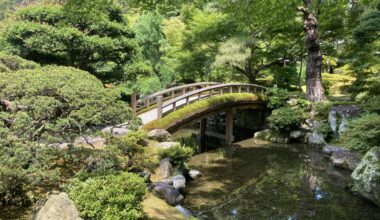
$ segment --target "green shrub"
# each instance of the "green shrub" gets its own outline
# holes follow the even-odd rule
[[[281,108],[274,110],[273,110],[272,114],[268,118],[269,126],[273,129],[283,131],[289,131],[300,126],[302,122],[306,119],[306,115],[305,111],[297,107],[294,108],[290,107],[281,107]]]
[[[0,139],[0,204],[4,204],[18,206],[26,205],[33,200],[39,188],[47,183],[58,179],[59,170],[55,168],[56,162],[59,155],[56,149],[36,145],[36,144],[28,142],[23,142],[16,140],[8,140]]]
[[[132,173],[122,172],[122,173],[89,178],[84,181],[78,179],[74,179],[66,186],[66,190],[70,198],[73,200],[77,207],[81,217],[85,219],[108,219],[117,220],[128,219],[132,220],[137,219],[144,219],[144,214],[143,209],[141,204],[147,191],[146,185],[143,179],[137,175]]]
[[[333,132],[330,125],[327,123],[323,123],[318,127],[317,127],[316,131],[320,134],[324,135],[323,136],[326,140],[330,139],[333,135]]]
[[[275,87],[276,88],[271,88],[267,89],[266,94],[268,98],[268,107],[272,109],[276,109],[285,106],[289,96],[288,90],[284,89],[277,88]]]
[[[317,116],[323,119],[327,119],[330,111],[333,106],[333,103],[329,102],[330,101],[326,101],[324,102],[316,103],[314,106],[314,108],[316,115]]]
[[[169,158],[171,163],[176,166],[184,163],[191,159],[192,155],[194,154],[194,150],[192,148],[184,146],[179,145],[175,145],[167,149],[163,149],[158,152],[160,159]]]
[[[349,148],[359,151],[363,153],[376,146],[379,146],[380,140],[380,115],[376,114],[368,114],[356,119],[355,119],[350,122],[349,127],[342,135],[342,140],[346,143]]]
[[[23,69],[35,69],[39,67],[39,64],[36,63],[32,61],[30,61],[23,59],[20,57],[6,54],[2,52],[0,52],[0,73],[5,72],[15,71]]]
[[[74,68],[48,66],[40,69],[28,70],[22,70],[15,72],[7,73],[3,73],[0,79],[0,101],[7,101],[11,104],[7,106],[0,102],[0,121],[6,121],[7,123],[0,126],[7,130],[7,134],[12,134],[18,138],[30,140],[41,140],[54,142],[72,138],[80,133],[84,133],[88,129],[97,126],[128,122],[133,129],[140,122],[133,114],[127,103],[118,100],[119,96],[119,92],[109,89],[105,89],[100,81],[88,73]]]

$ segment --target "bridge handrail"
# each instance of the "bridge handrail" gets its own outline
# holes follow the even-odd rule
[[[256,93],[262,91],[263,93],[266,89],[266,87],[261,86],[254,84],[235,83],[231,83],[227,84],[221,84],[200,89],[187,93],[170,100],[163,103],[162,101],[162,97],[160,97],[158,101],[157,112],[158,118],[161,118],[163,113],[163,109],[168,106],[173,105],[173,109],[175,112],[176,108],[176,103],[181,100],[186,99],[186,101],[185,105],[189,104],[189,99],[193,96],[198,95],[198,99],[196,100],[201,100],[202,93],[210,91],[210,95],[211,97],[214,90],[222,89],[220,90],[219,90],[219,94],[223,94],[225,88],[230,88],[229,93],[232,93],[234,87],[238,87],[238,92],[240,93],[242,92],[242,88],[245,87],[246,92],[250,92]],[[251,91],[250,88],[255,88]]]
[[[138,111],[148,107],[157,103],[157,97],[167,94],[171,93],[173,99],[177,91],[182,91],[184,94],[186,91],[186,89],[200,87],[211,86],[215,85],[219,85],[221,83],[215,82],[199,82],[201,83],[197,83],[187,84],[170,88],[160,91],[157,92],[137,100],[136,99],[136,103],[137,105],[142,104],[142,106],[137,108],[136,110]],[[151,99],[154,99],[155,97],[155,100],[151,101]]]

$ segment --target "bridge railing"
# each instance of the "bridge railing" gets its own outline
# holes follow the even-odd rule
[[[190,103],[211,97],[217,95],[221,95],[227,93],[264,93],[266,89],[265,87],[254,84],[231,83],[229,84],[219,84],[203,88],[189,92],[169,100],[163,103],[163,96],[157,96],[157,118],[159,119],[163,117],[163,113],[169,113],[177,110],[178,108],[189,105]]]
[[[202,82],[200,83],[196,83],[183,85],[166,89],[152,94],[141,98],[137,100],[136,101],[136,96],[132,97],[132,101],[131,105],[135,112],[137,112],[141,111],[145,109],[148,109],[156,105],[160,102],[162,103],[163,100],[169,99],[173,99],[177,97],[181,96],[189,92],[208,87],[218,85],[221,83],[213,82]]]

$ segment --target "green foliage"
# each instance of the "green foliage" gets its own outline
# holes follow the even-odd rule
[[[59,170],[55,168],[57,158],[59,154],[55,149],[43,146],[39,146],[35,143],[29,142],[23,142],[2,137],[0,141],[0,204],[19,206],[27,205],[34,200],[37,195],[36,189],[44,185],[50,181],[57,180],[59,174]]]
[[[8,110],[5,108],[0,108],[0,121],[5,122],[0,127],[0,136],[5,134],[22,139],[33,140],[58,141],[72,138],[78,134],[85,133],[87,129],[95,126],[121,123],[128,122],[132,127],[139,123],[139,120],[133,116],[131,109],[125,103],[118,100],[119,95],[116,91],[104,88],[101,82],[93,76],[86,72],[71,68],[48,66],[40,69],[30,70],[24,70],[16,72],[4,73],[0,79],[0,100],[6,100],[10,102],[11,106]]]
[[[272,114],[268,118],[269,126],[273,129],[281,131],[289,131],[301,125],[301,124],[307,117],[306,113],[301,109],[297,107],[283,107],[273,110]]]
[[[171,163],[175,166],[181,165],[190,160],[193,154],[194,154],[194,150],[191,148],[186,146],[182,146],[178,144],[179,145],[175,145],[167,149],[163,149],[158,152],[158,154],[161,159],[168,158],[169,158]]]
[[[289,98],[289,94],[287,90],[275,87],[274,88],[270,88],[266,90],[266,95],[268,98],[268,107],[272,109],[276,109],[285,106],[287,101]]]
[[[329,124],[327,123],[322,123],[321,125],[317,127],[316,131],[320,134],[322,134],[325,139],[326,140],[330,139],[332,137],[333,133],[333,132]]]
[[[355,81],[355,78],[351,76],[339,74],[335,74],[323,73],[322,76],[324,89],[325,87],[326,94],[331,95],[337,96],[347,94],[349,91],[349,89],[354,81]]]
[[[314,106],[314,108],[316,115],[317,116],[323,119],[327,119],[330,111],[333,106],[333,103],[329,102],[330,101],[326,101],[324,102],[316,103]]]
[[[140,73],[146,73],[146,69],[141,67],[141,63],[139,59],[139,52],[134,33],[129,29],[126,21],[123,16],[122,11],[113,4],[106,4],[101,0],[95,1],[91,0],[81,1],[70,0],[65,6],[55,5],[30,5],[19,10],[16,14],[17,19],[12,20],[2,35],[8,51],[24,58],[44,64],[54,64],[72,66],[90,72],[99,78],[106,82],[131,80]],[[86,8],[78,8],[77,4],[81,5]]]
[[[380,96],[375,96],[371,98],[368,101],[363,104],[362,105],[363,109],[368,112],[371,113],[376,113],[380,114]]]
[[[141,203],[147,193],[147,189],[143,179],[134,174],[125,172],[121,172],[121,173],[89,178],[88,180],[82,181],[78,179],[74,179],[67,185],[66,190],[68,192],[69,196],[75,203],[82,218],[87,219],[113,219],[117,220],[128,219],[134,220],[144,218],[144,214]]]
[[[39,66],[37,63],[23,59],[17,56],[9,55],[2,52],[0,52],[0,73],[4,72],[8,72],[15,71],[23,69],[35,69],[39,67]]]
[[[346,143],[347,147],[364,153],[374,147],[379,145],[380,141],[380,116],[377,114],[367,114],[350,122],[349,127],[342,135],[342,140]]]
[[[359,25],[353,30],[353,35],[356,40],[361,44],[370,43],[379,39],[380,33],[380,3],[378,0],[377,7],[377,11],[366,15],[361,21]]]

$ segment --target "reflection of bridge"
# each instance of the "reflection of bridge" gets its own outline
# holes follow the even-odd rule
[[[132,100],[131,104],[133,109],[142,120],[143,124],[146,124],[155,120],[160,119],[166,115],[197,101],[207,99],[214,96],[232,93],[252,93],[256,94],[264,92],[266,88],[258,85],[237,83],[222,84],[213,82],[204,82],[200,83],[189,84],[166,89],[136,100],[136,96],[132,96]],[[226,112],[226,140],[227,144],[231,144],[233,138],[232,134],[233,128],[233,118],[232,118],[234,109],[238,107],[242,107],[245,105],[252,105],[252,102],[244,103],[240,102],[238,103],[225,103],[228,105],[217,107],[219,106],[214,106],[214,110],[211,112],[209,111],[197,118],[201,120],[201,138],[204,133],[202,130],[205,130],[205,117],[211,113],[219,112],[222,111]],[[256,107],[259,103],[255,102]],[[194,120],[193,116],[190,120]]]

